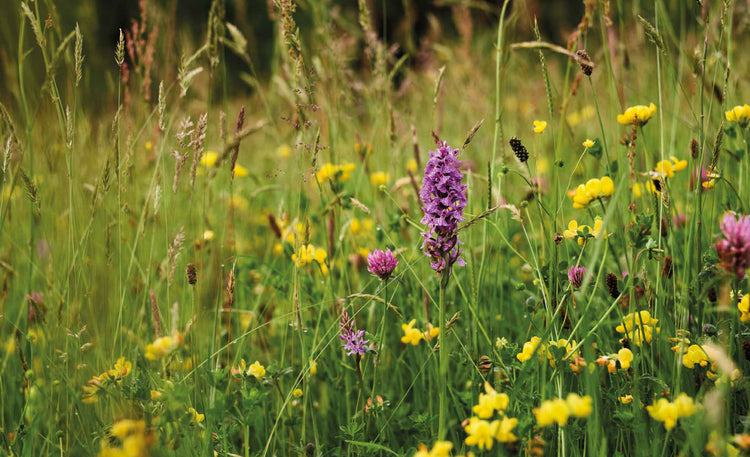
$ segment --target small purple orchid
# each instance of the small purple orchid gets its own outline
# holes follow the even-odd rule
[[[365,331],[356,329],[354,321],[348,314],[345,308],[342,308],[342,313],[340,323],[340,339],[345,342],[344,348],[347,352],[347,356],[356,355],[359,357],[365,354],[369,341],[363,338]]]

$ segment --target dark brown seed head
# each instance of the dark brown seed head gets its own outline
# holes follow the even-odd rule
[[[524,146],[519,138],[514,136],[509,141],[510,146],[518,160],[523,163],[527,161],[529,156],[528,152],[525,146]]]
[[[191,285],[195,285],[197,281],[197,269],[194,263],[188,263],[186,267],[186,276],[189,284]]]
[[[609,293],[612,298],[618,298],[620,294],[618,287],[618,281],[617,276],[613,273],[609,272],[606,276],[606,287]]]
[[[673,260],[671,256],[666,256],[664,259],[662,267],[661,272],[662,277],[668,278],[672,278],[673,274]]]
[[[690,142],[690,149],[691,155],[693,159],[697,159],[699,156],[699,145],[698,141],[694,138],[692,138]]]

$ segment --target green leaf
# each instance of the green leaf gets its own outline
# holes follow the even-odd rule
[[[595,137],[594,141],[594,145],[591,147],[587,149],[587,152],[598,160],[600,160],[602,156],[603,152],[603,150],[600,139]]]

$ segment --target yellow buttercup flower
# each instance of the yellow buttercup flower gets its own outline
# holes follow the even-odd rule
[[[252,376],[259,380],[265,376],[266,372],[265,368],[260,362],[256,360],[253,364],[249,366],[246,373],[248,376]]]
[[[330,179],[330,180],[342,182],[349,180],[351,178],[351,174],[357,166],[351,163],[346,163],[342,165],[335,165],[327,162],[326,164],[322,165],[320,169],[316,174],[316,178],[319,183],[322,183]]]
[[[641,126],[645,125],[648,121],[656,112],[656,107],[653,102],[649,106],[639,105],[627,108],[625,112],[617,116],[618,123],[625,125],[630,125]]]
[[[586,148],[592,148],[595,144],[595,142],[589,139],[587,139],[581,144]]]
[[[214,167],[217,161],[219,156],[217,152],[213,151],[206,151],[203,155],[200,160],[200,164],[206,167]]]
[[[533,129],[535,133],[540,134],[545,130],[547,126],[547,122],[546,121],[534,120],[533,123]]]
[[[631,404],[633,400],[633,396],[629,394],[617,398],[623,404]]]
[[[738,123],[744,127],[750,122],[750,106],[746,105],[738,105],[731,109],[725,112],[726,120],[729,122]]]
[[[248,169],[239,164],[235,164],[234,174],[235,178],[240,178],[245,177],[249,174]]]
[[[290,157],[292,152],[292,148],[288,145],[284,144],[285,145],[280,145],[276,150],[275,152],[278,157],[282,158],[286,158]]]
[[[378,187],[382,185],[386,185],[388,182],[390,177],[388,173],[380,171],[376,172],[373,172],[370,177],[371,182],[374,186]]]
[[[413,172],[411,173],[415,173],[418,167],[418,163],[417,163],[416,159],[412,158],[407,161],[407,165],[406,166],[407,170]]]
[[[303,393],[304,392],[300,389],[298,388],[293,391],[293,395],[295,398],[299,398],[302,397]]]

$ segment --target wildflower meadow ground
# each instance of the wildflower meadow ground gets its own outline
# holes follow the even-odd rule
[[[517,0],[420,2],[304,0],[121,1],[7,0],[0,28],[0,455],[129,457],[190,456],[405,456],[750,456],[750,100],[749,75],[750,3],[738,1]]]

